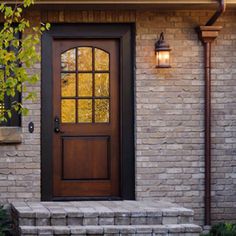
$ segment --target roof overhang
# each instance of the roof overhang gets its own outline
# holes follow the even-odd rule
[[[183,5],[190,4],[197,4],[195,5],[202,4],[213,4],[217,2],[217,0],[35,0],[35,4],[145,4],[143,5],[150,4],[185,4]],[[22,0],[5,0],[1,0],[0,2],[6,2],[10,3],[15,2],[22,3]],[[236,0],[227,0],[226,3],[229,4],[236,4]]]
[[[178,9],[203,9],[207,10],[208,9],[215,8],[217,4],[217,0],[35,0],[35,6],[41,6],[45,5],[50,6],[57,6],[57,7],[65,5],[68,7],[71,6],[79,6],[83,8],[88,8],[92,9],[112,7],[116,6],[116,10],[118,8],[124,9],[124,8],[128,9],[147,8],[162,8],[171,9],[169,8]],[[236,7],[236,0],[226,0],[227,8]],[[12,0],[0,0],[0,2],[13,3],[22,3],[22,1]]]

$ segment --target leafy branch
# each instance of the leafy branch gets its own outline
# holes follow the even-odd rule
[[[24,11],[32,5],[34,4],[34,0],[24,0],[22,4],[17,4],[13,7],[5,4],[4,3],[0,5],[0,14],[2,14],[4,19],[4,24],[0,31],[0,109],[0,123],[12,118],[12,112],[14,111],[20,114],[27,115],[28,109],[23,105],[25,100],[32,100],[36,99],[36,95],[35,91],[29,90],[30,85],[33,85],[39,81],[39,75],[29,73],[28,70],[36,63],[40,61],[40,55],[37,51],[37,47],[40,43],[40,38],[43,32],[51,27],[49,23],[42,23],[36,26],[31,26],[31,22],[24,17],[23,16]],[[22,101],[15,100],[16,92],[27,94]],[[11,102],[7,108],[4,104],[5,99],[11,99]],[[23,37],[19,37],[20,34]]]

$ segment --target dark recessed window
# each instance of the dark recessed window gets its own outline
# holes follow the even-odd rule
[[[16,93],[15,97],[13,97],[5,96],[4,101],[0,101],[0,113],[5,113],[5,109],[6,110],[10,108],[12,103],[16,101],[16,102],[20,102],[21,100],[21,95],[17,90]],[[12,118],[5,122],[1,122],[0,125],[1,126],[21,126],[21,118],[20,114],[19,114],[14,110],[12,110]],[[0,71],[1,69],[3,74],[4,72],[4,67],[0,65]],[[20,38],[20,34],[17,34],[17,38]],[[17,49],[12,49],[16,51],[17,54]],[[1,30],[1,26],[0,28]]]

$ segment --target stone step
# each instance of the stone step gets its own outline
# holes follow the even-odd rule
[[[144,226],[136,225],[129,225],[123,226],[119,225],[107,226],[20,226],[19,231],[17,235],[25,236],[48,235],[64,235],[62,236],[68,235],[79,236],[92,235],[119,236],[123,235],[152,236],[199,236],[202,228],[193,224],[173,224],[171,225],[142,225]]]
[[[12,215],[16,226],[50,226],[85,225],[161,225],[176,224],[193,223],[193,211],[170,203],[157,201],[81,201],[79,202],[20,202],[12,203]]]

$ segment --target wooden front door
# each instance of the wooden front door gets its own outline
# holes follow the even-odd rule
[[[53,120],[54,124],[53,141],[53,197],[104,197],[111,198],[120,196],[120,128],[119,69],[119,42],[115,39],[58,39],[53,41],[53,60],[52,64],[53,68]]]

